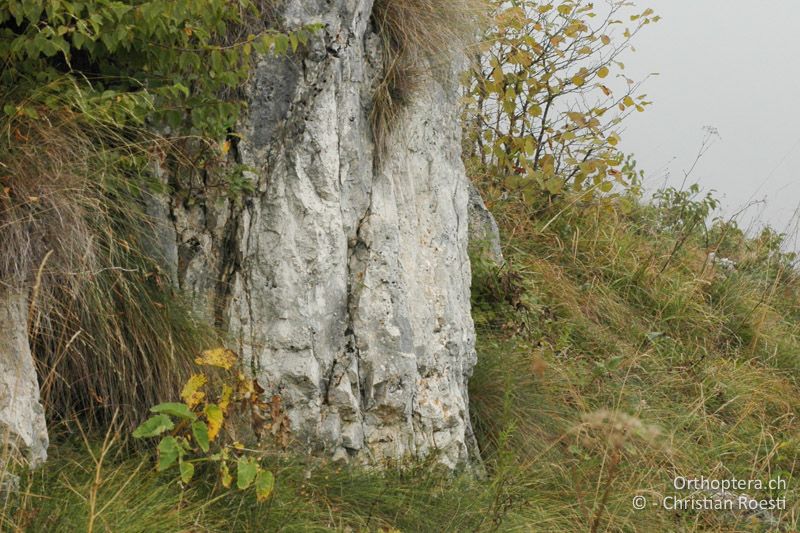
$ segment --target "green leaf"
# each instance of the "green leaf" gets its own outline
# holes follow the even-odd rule
[[[195,468],[193,464],[189,462],[185,462],[181,461],[179,467],[181,480],[184,484],[188,484],[194,476]]]
[[[174,83],[174,87],[178,90],[187,98],[190,96],[190,92],[188,87],[187,87],[183,84],[179,82]]]
[[[173,465],[178,459],[181,454],[181,450],[176,438],[169,436],[162,439],[158,447],[158,458],[157,471],[164,471]]]
[[[165,414],[160,414],[150,418],[140,425],[132,434],[134,438],[143,438],[154,437],[174,428],[174,425],[171,419]]]
[[[22,8],[25,15],[29,22],[34,24],[38,22],[43,11],[42,6],[42,2],[33,0],[34,1],[28,0],[30,1],[22,1]]]
[[[205,422],[198,420],[192,423],[192,432],[196,442],[203,452],[209,452],[209,432],[208,427]]]
[[[197,415],[190,410],[184,403],[170,402],[159,404],[151,408],[151,412],[169,415],[193,421],[197,419]]]
[[[223,69],[221,52],[218,50],[212,50],[210,57],[211,69],[216,73],[222,71]]]
[[[252,458],[240,457],[237,462],[237,487],[241,490],[245,490],[253,483],[258,471],[258,463]]]
[[[76,49],[80,49],[88,39],[84,34],[79,32],[72,33],[72,41],[73,45]]]
[[[275,36],[274,46],[275,44],[275,53],[278,55],[282,55],[286,53],[288,49],[289,45],[289,39],[287,35],[283,34],[279,34]]]
[[[272,493],[275,481],[272,472],[267,470],[259,469],[255,482],[255,487],[257,500],[261,502],[266,501]]]

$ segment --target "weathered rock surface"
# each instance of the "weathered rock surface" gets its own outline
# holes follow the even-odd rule
[[[243,141],[236,147],[238,160],[254,170],[246,174],[256,192],[234,202],[223,195],[173,199],[170,216],[178,239],[178,276],[180,286],[194,296],[198,310],[229,331],[233,343],[268,395],[280,394],[289,416],[295,443],[308,451],[368,464],[434,454],[452,468],[465,464],[475,451],[468,412],[467,382],[476,361],[469,295],[470,267],[467,252],[469,187],[460,158],[456,81],[430,81],[423,85],[387,140],[388,153],[377,163],[369,120],[373,92],[383,70],[380,42],[370,21],[372,0],[286,1],[284,15],[287,26],[322,21],[328,26],[303,54],[287,59],[263,59],[255,71],[249,93],[249,115],[242,124]]]
[[[6,290],[0,286],[0,470],[2,470],[4,459],[14,459],[25,457],[31,466],[37,466],[45,460],[47,455],[48,437],[44,415],[44,411],[39,399],[39,386],[27,335],[27,308],[26,297],[23,293]],[[0,478],[5,479],[1,471]]]
[[[477,253],[498,265],[503,265],[505,261],[502,252],[499,228],[493,215],[486,207],[482,197],[477,187],[470,183],[469,188],[469,235],[470,247]]]

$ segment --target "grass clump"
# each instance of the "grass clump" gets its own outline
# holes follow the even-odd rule
[[[373,6],[372,17],[377,33],[382,41],[384,73],[373,96],[373,105],[370,117],[373,134],[379,155],[386,151],[386,137],[396,122],[402,109],[426,75],[444,70],[445,76],[449,74],[454,56],[465,53],[473,42],[477,41],[480,29],[488,17],[490,6],[486,0],[456,0],[445,2],[434,0],[376,0]]]
[[[26,117],[5,117],[0,124],[0,161],[3,171],[0,205],[0,272],[3,283],[29,293],[29,335],[40,377],[42,398],[52,422],[80,414],[88,421],[108,421],[115,410],[121,413],[119,420],[130,428],[159,399],[172,396],[177,383],[187,374],[189,361],[210,335],[182,308],[170,278],[156,258],[154,222],[144,213],[143,204],[153,178],[147,175],[147,159],[161,142],[157,137],[140,133],[134,142],[127,132],[73,110],[74,106],[65,105],[57,111],[42,112],[36,120]]]

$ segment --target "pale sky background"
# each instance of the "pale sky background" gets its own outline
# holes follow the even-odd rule
[[[787,233],[795,233],[793,215],[800,202],[800,26],[800,0],[635,0],[640,9],[651,7],[664,18],[658,23],[645,28],[634,40],[635,53],[627,52],[623,59],[628,77],[638,80],[653,72],[659,72],[645,83],[643,90],[654,103],[647,111],[630,117],[623,137],[622,148],[634,153],[642,169],[646,171],[646,186],[649,191],[661,187],[667,174],[667,183],[679,187],[696,156],[704,136],[703,126],[714,126],[720,135],[699,163],[687,183],[697,182],[705,189],[715,189],[723,204],[724,213],[729,216],[755,199],[767,202],[750,208],[738,219],[743,227],[758,218]],[[788,247],[800,249],[797,243]]]

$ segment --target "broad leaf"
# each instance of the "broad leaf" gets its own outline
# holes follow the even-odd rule
[[[275,481],[272,472],[267,470],[259,469],[255,482],[255,487],[257,500],[261,502],[266,501],[272,493]]]
[[[195,468],[193,464],[189,462],[182,461],[179,467],[181,480],[184,484],[188,484],[194,476]]]
[[[205,422],[198,420],[192,423],[192,431],[194,438],[196,442],[203,452],[209,452],[209,431],[208,427]]]
[[[245,490],[253,483],[258,471],[258,463],[252,458],[240,457],[237,462],[237,487],[241,490]]]
[[[236,363],[237,357],[235,353],[231,350],[223,348],[216,348],[218,349],[207,350],[203,352],[201,357],[196,358],[195,362],[200,365],[220,367],[228,370]]]
[[[144,438],[153,437],[161,434],[174,428],[174,425],[170,417],[165,414],[159,414],[150,418],[141,424],[132,434],[136,438]]]
[[[187,405],[188,407],[193,408],[201,402],[205,395],[206,394],[199,390],[207,383],[207,377],[203,374],[195,374],[188,380],[181,393],[181,397]]]
[[[208,436],[210,441],[215,440],[222,426],[224,418],[223,411],[215,404],[208,404],[205,409],[204,412],[208,421]]]
[[[182,403],[175,403],[169,402],[159,404],[151,408],[151,412],[169,415],[193,421],[197,419],[197,415],[190,410],[186,404]]]
[[[180,447],[176,439],[173,436],[169,436],[162,439],[158,447],[158,460],[157,471],[164,471],[173,465],[178,459],[181,453]]]

